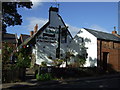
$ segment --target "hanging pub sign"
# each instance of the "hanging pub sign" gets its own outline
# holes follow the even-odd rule
[[[54,28],[48,27],[50,28],[46,28],[45,31],[47,33],[49,33],[58,34],[58,30]]]
[[[45,28],[45,32],[41,35],[43,36],[38,36],[36,41],[39,42],[43,42],[52,43],[56,43],[57,41],[57,39],[55,37],[56,30],[54,29],[47,28],[46,30]]]
[[[44,36],[45,37],[38,36],[40,37],[37,37],[36,41],[39,42],[43,42],[52,43],[56,43],[57,42],[56,38],[50,35],[50,37],[47,33],[46,35],[45,33],[46,37]]]
[[[43,42],[52,43],[56,43],[57,42],[56,35],[54,35],[58,33],[58,30],[55,28],[54,28],[49,27],[45,29],[43,34],[42,35],[37,37],[36,41],[39,42]]]
[[[56,35],[54,35],[58,33],[58,29],[49,27],[47,28],[46,28],[43,34],[42,35],[42,36],[37,37],[37,42],[43,42],[52,43],[56,43],[57,42]]]
[[[43,37],[47,37],[45,36],[50,37],[55,37],[55,34],[43,33]]]

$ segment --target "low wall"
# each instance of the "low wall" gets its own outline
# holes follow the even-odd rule
[[[62,78],[76,77],[81,77],[90,76],[94,76],[102,74],[103,72],[99,69],[95,67],[93,68],[85,68],[87,67],[79,68],[66,68],[52,67],[41,67],[38,69],[38,73],[41,74],[46,73],[50,73],[55,77],[59,77],[57,78],[64,77]]]

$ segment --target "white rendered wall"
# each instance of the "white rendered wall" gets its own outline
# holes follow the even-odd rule
[[[36,64],[40,65],[42,61],[43,62],[44,61],[50,64],[47,65],[51,65],[53,61],[51,61],[56,59],[56,49],[58,46],[58,34],[55,34],[55,36],[56,42],[54,43],[46,42],[42,42],[38,41],[37,43],[37,37],[36,39],[36,43],[34,53],[36,50]],[[43,37],[43,33],[47,33],[45,30],[51,27],[55,27],[54,31],[55,30],[58,31],[59,24],[61,27],[65,27],[65,26],[60,17],[57,15],[59,13],[52,11],[50,11],[50,23],[45,29],[38,37]],[[61,43],[60,50],[60,54],[64,55],[62,56],[65,57],[65,53],[67,50],[67,46],[70,42],[72,39],[69,34],[67,37],[67,43]],[[50,57],[49,56],[53,58],[51,59],[47,58]],[[60,66],[65,66],[65,64],[64,64]]]
[[[93,35],[84,29],[81,29],[72,41],[70,45],[70,50],[73,50],[71,51],[75,53],[73,54],[80,54],[80,56],[83,52],[82,50],[81,52],[82,39],[82,37],[85,43],[85,47],[88,49],[86,49],[88,54],[85,65],[83,66],[86,67],[92,67],[97,66],[97,38]]]
[[[89,48],[87,49],[88,57],[86,62],[85,67],[90,67],[88,66],[92,67],[97,66],[97,38],[93,35],[84,29],[81,29],[82,32],[79,34],[77,35],[83,37],[85,41],[85,47]],[[88,40],[87,41],[87,39],[88,39]],[[90,40],[90,41],[89,42],[89,40]]]

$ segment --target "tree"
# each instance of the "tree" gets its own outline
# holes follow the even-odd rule
[[[5,32],[6,32],[6,27],[10,26],[21,25],[22,23],[22,16],[18,13],[17,8],[23,7],[21,8],[27,7],[25,8],[31,9],[33,4],[32,3],[30,0],[27,1],[29,2],[20,2],[20,0],[17,0],[17,2],[2,2],[2,31]]]
[[[11,57],[12,52],[13,54],[14,48],[13,47],[15,46],[7,43],[4,43],[3,47],[2,48],[2,67],[3,69],[7,69],[8,67],[8,63],[10,63]]]
[[[65,63],[66,61],[66,68],[68,65],[68,61],[70,61],[70,57],[75,57],[73,53],[68,51],[67,53],[66,51]]]
[[[30,67],[30,61],[31,63],[30,55],[26,55],[20,52],[19,52],[17,57],[17,61],[16,66],[18,68],[25,68]]]
[[[76,57],[76,62],[78,65],[78,67],[82,66],[83,68],[83,64],[84,65],[86,61],[86,57],[83,55],[81,55],[77,54]]]
[[[31,61],[31,53],[28,52],[30,52],[29,49],[30,48],[22,48],[20,49],[19,50],[16,54],[16,60],[17,58],[16,67],[19,68],[25,68],[30,67]]]

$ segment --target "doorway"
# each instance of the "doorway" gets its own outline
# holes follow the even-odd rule
[[[109,59],[109,52],[103,52],[103,70],[107,71],[105,70],[107,70],[107,66]]]

